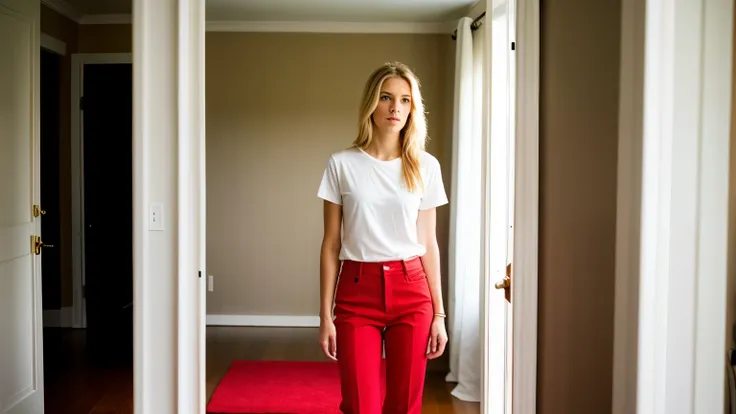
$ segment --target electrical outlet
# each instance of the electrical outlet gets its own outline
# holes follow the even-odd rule
[[[214,288],[213,287],[213,275],[208,275],[208,291],[212,292]]]

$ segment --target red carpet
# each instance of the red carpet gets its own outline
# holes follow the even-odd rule
[[[215,390],[207,408],[207,414],[263,414],[268,413],[291,414],[338,414],[341,397],[338,365],[333,362],[273,361],[235,361]]]

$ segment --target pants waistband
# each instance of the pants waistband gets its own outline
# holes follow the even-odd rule
[[[361,262],[349,260],[345,260],[342,266],[343,272],[356,272],[362,275],[365,274],[373,274],[380,275],[386,272],[396,273],[399,272],[407,272],[409,271],[423,268],[422,258],[420,256],[416,256],[408,259],[380,262]]]

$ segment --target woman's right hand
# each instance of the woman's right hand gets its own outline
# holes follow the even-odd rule
[[[325,356],[334,361],[337,361],[336,344],[336,329],[334,323],[331,319],[321,319],[320,326],[319,341]]]

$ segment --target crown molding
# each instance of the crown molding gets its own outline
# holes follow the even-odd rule
[[[82,17],[82,13],[74,7],[64,0],[41,0],[41,4],[78,23]]]
[[[90,25],[94,25],[96,24],[100,25],[123,24],[132,24],[132,16],[129,14],[100,14],[98,15],[86,15],[82,17],[79,21],[80,24]]]
[[[330,21],[326,22],[310,21],[207,21],[206,30],[212,32],[270,32],[303,33],[357,33],[390,34],[450,34],[455,27],[455,22],[429,22],[425,23],[407,22],[336,22]]]
[[[278,33],[344,33],[367,34],[451,34],[456,27],[456,21],[438,22],[350,22],[328,21],[324,22],[314,21],[206,21],[206,32],[255,32]],[[102,15],[89,15],[79,16],[74,20],[81,24],[89,25],[102,24],[132,24],[132,18],[130,14],[106,14]],[[62,0],[43,0],[47,1],[64,1]]]

